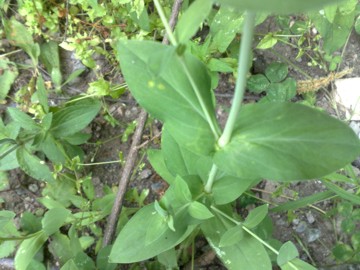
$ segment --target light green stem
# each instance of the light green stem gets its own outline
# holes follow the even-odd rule
[[[98,162],[92,163],[79,163],[76,165],[85,166],[89,166],[102,165],[111,164],[120,163],[124,160],[115,160],[113,161]]]
[[[205,192],[207,193],[211,193],[212,188],[215,178],[216,174],[218,170],[216,165],[214,164],[213,164],[210,172],[209,175],[207,182],[204,188]]]
[[[177,42],[169,24],[164,12],[161,5],[160,6],[159,0],[154,0],[154,3],[161,20],[165,28],[167,34],[170,41],[173,46],[177,46]]]
[[[245,21],[241,40],[241,44],[239,54],[237,78],[234,96],[232,105],[230,111],[229,116],[222,135],[218,141],[218,145],[222,148],[226,146],[230,140],[241,105],[243,98],[245,90],[246,82],[246,78],[248,70],[250,59],[250,55],[254,29],[255,21],[255,13],[248,10],[245,16]]]

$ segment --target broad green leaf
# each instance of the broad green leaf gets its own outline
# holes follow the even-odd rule
[[[15,256],[15,268],[18,270],[26,270],[33,258],[47,240],[48,236],[47,235],[44,231],[40,231],[34,234],[33,234],[31,238],[25,239],[20,245]]]
[[[220,239],[233,225],[226,222],[216,215],[215,217],[201,224],[201,228],[210,245],[224,264],[228,270],[234,270],[244,269],[249,270],[267,270],[271,269],[271,263],[266,250],[260,242],[248,234],[244,232],[244,235],[238,243],[230,246],[220,247]]]
[[[341,261],[348,261],[354,255],[354,251],[353,250],[349,245],[339,242],[338,242],[332,250],[332,252],[336,260]]]
[[[45,138],[40,145],[40,148],[43,152],[52,162],[64,164],[66,160],[67,157],[64,149],[62,143],[55,139],[53,135],[50,133],[48,133]]]
[[[285,264],[299,256],[299,255],[298,251],[296,247],[292,242],[288,241],[282,245],[279,251],[279,253],[277,257],[277,263],[280,267],[281,266]]]
[[[70,103],[65,107],[61,109],[53,114],[53,120],[51,130],[52,134],[57,138],[69,136],[78,132],[85,128],[88,124],[92,121],[99,111],[101,106],[100,102],[94,99],[87,98],[89,99],[82,100],[75,102]]]
[[[9,61],[5,58],[6,59],[0,59],[0,70],[2,71],[0,75],[1,86],[0,89],[0,101],[1,101],[6,98],[11,86],[15,80],[18,75],[18,71],[15,64]]]
[[[329,5],[324,8],[325,15],[329,22],[332,23],[333,23],[334,20],[338,9],[338,5]]]
[[[75,256],[74,252],[71,249],[70,242],[69,238],[65,235],[60,233],[59,231],[51,236],[51,240],[48,247],[51,254],[58,260],[59,260],[60,264],[63,265],[69,260]]]
[[[108,258],[111,251],[112,246],[110,244],[109,246],[103,247],[98,253],[96,259],[96,263],[97,269],[106,270],[115,270],[115,269],[117,266],[117,264],[109,263]]]
[[[269,12],[277,14],[286,14],[306,11],[309,10],[319,10],[324,6],[333,3],[340,2],[337,0],[305,0],[301,1],[295,0],[269,0],[265,2],[261,0],[244,0],[240,1],[236,0],[217,0],[218,3],[230,6],[237,9],[242,10],[260,11]]]
[[[89,200],[93,200],[95,197],[95,189],[92,180],[91,176],[89,176],[85,178],[82,183],[82,188],[86,196]]]
[[[262,178],[285,181],[316,178],[321,177],[341,168],[355,159],[360,153],[360,142],[356,135],[346,124],[323,113],[303,105],[291,103],[268,103],[266,104],[255,104],[245,105],[239,113],[232,139],[228,145],[215,153],[214,162],[219,168],[232,175],[237,175],[242,178]]]
[[[180,177],[181,176],[176,176],[175,180],[172,186],[174,196],[173,200],[183,205],[191,201],[192,199],[192,195],[188,186],[185,180]]]
[[[8,112],[13,120],[19,124],[23,129],[30,131],[35,132],[40,130],[40,128],[30,116],[16,108],[7,108]]]
[[[174,182],[175,177],[171,174],[166,166],[163,155],[163,153],[161,150],[153,149],[149,149],[147,152],[147,157],[151,165],[155,170],[166,182],[170,184]]]
[[[80,145],[85,143],[91,138],[91,134],[78,132],[78,133],[73,134],[63,138],[65,140],[70,144],[73,145]]]
[[[174,247],[162,253],[157,256],[158,261],[168,269],[178,269],[178,265],[177,260],[178,262],[177,253]]]
[[[41,230],[42,226],[41,225],[41,218],[36,216],[35,215],[31,213],[26,211],[21,216],[20,225],[21,223],[21,230],[26,233],[31,234]]]
[[[13,219],[15,217],[15,213],[11,211],[6,210],[2,210],[1,212],[0,210],[0,227],[2,228],[0,232],[0,236],[3,237],[15,237],[20,235],[19,232],[18,232]]]
[[[75,263],[73,259],[72,259],[68,261],[59,269],[62,270],[81,270],[81,268],[79,269]]]
[[[285,264],[281,266],[280,265],[281,270],[315,270],[318,269],[309,264],[297,258],[296,258]]]
[[[58,208],[65,207],[63,204],[55,200],[48,197],[41,197],[43,198],[38,198],[37,200],[48,209]],[[67,197],[66,200],[69,200]]]
[[[224,247],[231,246],[238,243],[240,241],[241,241],[244,236],[244,231],[241,224],[237,226],[233,226],[235,227],[229,229],[222,235],[219,243],[219,247]]]
[[[182,57],[177,56],[174,48],[157,43],[148,41],[128,41],[117,43],[118,58],[121,63],[122,71],[130,90],[139,103],[154,117],[165,122],[165,126],[178,143],[196,153],[208,154],[214,150],[215,142],[215,138],[208,121],[210,121],[218,133],[219,130],[216,123],[209,75],[205,67],[197,58],[186,52]],[[158,75],[148,68],[150,61],[154,63],[163,63]],[[197,96],[193,88],[194,84],[199,92]],[[193,76],[191,82],[187,75]],[[199,98],[203,106],[201,106]]]
[[[48,183],[54,182],[54,179],[50,170],[46,163],[34,155],[33,155],[24,147],[19,147],[16,152],[17,161],[18,161],[20,167],[25,173],[34,178],[41,181],[50,182]]]
[[[263,92],[267,90],[270,84],[269,80],[263,75],[261,74],[255,74],[257,75],[253,75],[248,79],[247,84],[247,86],[248,90],[255,93],[259,93]]]
[[[0,170],[5,171],[14,169],[19,167],[16,156],[16,146],[12,145],[2,145],[4,146],[0,146],[0,154],[2,155],[7,154],[2,158],[0,160]]]
[[[83,236],[79,238],[80,244],[81,244],[81,248],[84,250],[88,249],[90,246],[94,244],[95,240],[95,238],[91,236]]]
[[[266,77],[271,81],[269,82],[275,83],[280,82],[284,80],[288,74],[288,67],[286,64],[275,62],[276,63],[272,63],[265,69],[265,73]]]
[[[348,192],[340,187],[328,181],[322,181],[323,184],[329,189],[340,197],[344,199],[352,202],[355,204],[360,204],[360,196],[358,195],[352,194]]]
[[[188,209],[189,213],[192,217],[196,219],[203,220],[208,219],[214,216],[207,207],[203,204],[196,201],[195,201],[190,204]]]
[[[354,233],[351,237],[351,241],[352,247],[353,247],[355,251],[359,251],[360,249],[360,232],[356,232],[358,233]]]
[[[188,41],[191,37],[195,35],[199,28],[199,27],[207,17],[212,9],[213,3],[211,0],[196,0],[187,9],[180,18],[176,26],[175,33],[178,43],[184,43]]]
[[[346,43],[348,36],[353,28],[355,11],[354,10],[351,14],[343,15],[337,12],[332,24],[330,23],[326,17],[318,12],[311,13],[310,17],[316,28],[319,32],[323,39],[323,48],[326,54],[330,55],[334,52],[342,47]]]
[[[45,66],[48,72],[51,76],[51,78],[54,83],[56,87],[60,87],[60,86],[62,82],[62,76],[60,66],[60,61],[58,44],[54,41],[50,41],[48,42],[44,42],[40,47],[41,52],[40,55],[40,59]]]
[[[274,37],[272,33],[265,35],[265,37],[261,39],[257,46],[255,47],[258,49],[268,49],[274,47],[277,43],[278,39],[275,37]]]
[[[67,218],[71,213],[68,209],[62,208],[53,208],[51,209],[45,213],[44,217],[42,220],[42,225],[44,233],[45,233],[50,236],[51,235],[58,231],[60,227],[64,225],[65,221]]]
[[[25,26],[19,22],[18,22],[14,17],[9,20],[5,21],[4,27],[6,35],[7,40],[13,45],[19,47],[25,51],[31,58],[33,62],[34,66],[36,66],[38,62],[38,58],[40,53],[40,48],[38,44],[34,43],[33,39],[31,35],[27,30]]]
[[[291,100],[292,98],[296,96],[296,92],[297,88],[296,85],[296,81],[292,78],[287,78],[286,80],[280,83],[271,83],[267,92],[267,97],[266,95],[265,99],[271,102],[283,102]]]
[[[96,269],[94,261],[85,253],[84,252],[81,252],[77,253],[74,259],[75,264],[79,269],[94,270]]]
[[[200,158],[200,156],[195,154],[190,151],[186,149],[176,142],[176,141],[165,126],[162,132],[162,138],[161,142],[162,150],[161,150],[166,166],[171,174],[175,176],[178,175],[182,176],[189,175],[196,175],[198,171],[197,162]]]
[[[212,195],[216,204],[217,205],[221,205],[229,203],[233,201],[239,197],[259,180],[249,179],[242,179],[238,177],[230,176],[226,175],[216,180],[213,186],[212,191]]]
[[[176,216],[174,222],[176,231],[172,231],[166,224],[163,231],[158,232],[162,234],[157,240],[147,245],[145,243],[145,239],[149,229],[151,229],[148,225],[155,219],[159,219],[159,216],[155,210],[153,204],[150,204],[139,210],[131,219],[120,232],[114,244],[108,260],[112,263],[130,263],[145,260],[155,256],[175,246],[181,242],[193,231],[194,227],[192,226],[188,227],[186,223],[185,212],[183,211]]]
[[[3,258],[5,258],[11,256],[15,250],[17,245],[17,241],[2,241],[4,242],[0,243],[0,259]]]
[[[268,205],[266,204],[261,206],[260,206],[250,211],[243,224],[246,227],[251,229],[255,227],[259,224],[261,223],[268,213]]]

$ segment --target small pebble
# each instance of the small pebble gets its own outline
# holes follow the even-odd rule
[[[307,239],[308,243],[314,242],[316,240],[321,236],[321,231],[318,229],[312,228],[314,229],[309,229],[307,232]]]
[[[295,231],[298,233],[302,233],[307,229],[307,225],[306,222],[302,221],[295,227]]]
[[[312,213],[311,212],[307,212],[306,215],[307,220],[309,224],[311,224],[315,222],[315,219]]]
[[[152,171],[149,169],[145,169],[142,171],[141,172],[139,176],[141,180],[149,178],[152,174]]]
[[[35,184],[30,184],[28,187],[28,188],[31,192],[36,193],[39,189],[37,185]]]

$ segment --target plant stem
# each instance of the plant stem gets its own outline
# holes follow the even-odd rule
[[[122,160],[116,160],[114,161],[107,161],[103,162],[87,163],[78,163],[77,165],[83,166],[87,166],[102,165],[109,164],[120,163],[124,161]]]
[[[165,28],[166,32],[171,44],[174,46],[177,46],[177,42],[174,35],[172,30],[165,15],[161,5],[160,6],[159,0],[154,0],[154,3],[161,20]]]
[[[217,166],[214,164],[213,164],[210,172],[209,175],[207,182],[204,188],[205,192],[207,193],[211,193],[213,184],[215,179],[216,174],[218,170]]]
[[[236,119],[240,109],[244,94],[245,90],[246,82],[246,78],[250,61],[249,57],[251,50],[255,21],[255,13],[251,11],[247,11],[245,16],[245,20],[239,53],[238,68],[237,74],[237,78],[235,90],[233,101],[230,111],[229,116],[222,135],[218,141],[218,145],[222,148],[226,146],[230,140],[235,125]]]

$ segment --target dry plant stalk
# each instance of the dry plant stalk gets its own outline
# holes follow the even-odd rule
[[[322,88],[326,87],[332,82],[337,79],[339,79],[351,73],[352,73],[353,69],[346,69],[340,72],[331,72],[328,76],[319,78],[319,79],[306,80],[302,81],[297,81],[297,92],[298,94],[302,94],[311,92],[315,92]]]

